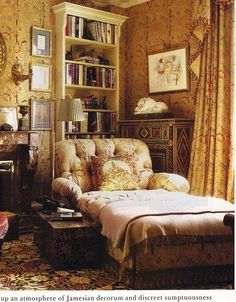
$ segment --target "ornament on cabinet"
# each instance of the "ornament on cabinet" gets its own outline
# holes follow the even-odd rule
[[[19,105],[19,113],[21,114],[21,118],[19,118],[19,125],[18,130],[29,130],[29,106],[28,104],[26,105]]]

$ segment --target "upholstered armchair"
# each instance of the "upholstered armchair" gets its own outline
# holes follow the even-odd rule
[[[153,173],[151,160],[148,147],[145,143],[137,139],[121,138],[116,138],[112,139],[82,139],[64,140],[56,143],[55,150],[55,178],[52,183],[52,188],[55,194],[59,194],[63,201],[74,208],[78,208],[78,201],[85,192],[101,190],[105,191],[126,190],[143,190],[164,189],[170,191],[175,191],[188,192],[190,188],[188,181],[183,177],[179,175],[168,173]]]

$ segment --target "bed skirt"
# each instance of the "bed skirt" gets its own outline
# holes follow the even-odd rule
[[[222,286],[231,283],[233,288],[234,272],[234,265],[214,266],[197,266],[174,269],[167,269],[151,271],[138,271],[125,268],[122,272],[121,265],[114,259],[107,255],[106,254],[104,261],[104,269],[110,274],[121,281],[127,286],[133,289],[138,289],[142,290],[149,289],[155,290],[156,289],[202,289],[202,287],[206,287],[209,289],[214,289],[218,286]]]

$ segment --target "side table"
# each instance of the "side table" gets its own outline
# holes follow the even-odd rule
[[[103,244],[103,238],[100,232],[100,228],[96,225],[92,224],[91,221],[85,219],[81,222],[73,221],[50,221],[50,215],[42,213],[38,208],[35,212],[34,242],[40,250],[42,256],[45,256],[54,269],[69,269],[93,267],[97,267],[102,264]]]

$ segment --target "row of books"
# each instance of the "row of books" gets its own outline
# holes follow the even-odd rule
[[[65,31],[66,36],[76,37],[79,38],[83,38],[84,36],[85,19],[84,18],[70,15],[67,15],[67,22],[66,26]]]
[[[70,63],[66,63],[65,68],[65,84],[93,86],[105,88],[114,88],[115,84],[115,70],[111,68],[101,67],[93,67],[86,66],[79,64]]]
[[[107,97],[106,96],[102,96],[99,98],[93,95],[86,95],[88,96],[84,96],[80,97],[83,109],[107,109],[107,106],[106,101]]]
[[[66,36],[70,36],[72,37],[89,39],[104,43],[112,44],[116,44],[117,36],[117,26],[113,24],[91,20],[88,20],[84,18],[71,15],[67,15],[67,22],[66,26],[65,31]]]
[[[92,21],[87,21],[87,27],[89,30],[94,40],[98,41],[103,43],[116,44],[117,35],[116,30],[117,32],[117,26],[112,24],[90,20]]]
[[[75,122],[67,121],[65,123],[65,132],[83,132],[81,133],[90,132],[115,132],[116,128],[116,113],[114,112],[97,112],[93,111],[95,112],[84,112],[85,119],[82,121]]]

